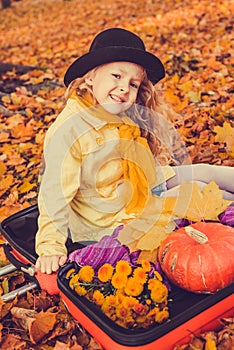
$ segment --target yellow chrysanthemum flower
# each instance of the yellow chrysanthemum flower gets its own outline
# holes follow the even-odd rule
[[[124,319],[116,319],[116,321],[115,321],[117,325],[118,325],[124,328],[128,328],[126,323]]]
[[[151,270],[151,266],[149,261],[144,259],[141,261],[141,263],[142,267],[145,272],[149,272]]]
[[[151,290],[151,298],[154,302],[158,303],[162,303],[166,301],[168,296],[168,290],[165,285],[161,284],[161,286],[160,288],[156,288]]]
[[[98,277],[101,282],[106,282],[110,280],[112,276],[114,269],[112,265],[107,263],[103,265],[99,268],[98,273]]]
[[[135,305],[133,309],[134,309],[135,312],[139,315],[146,315],[148,311],[148,307],[147,306],[140,303],[139,303]]]
[[[77,271],[73,268],[71,268],[66,274],[66,278],[69,278]]]
[[[88,265],[86,265],[82,267],[81,268],[79,271],[79,279],[84,282],[88,282],[87,283],[91,282],[94,276],[94,271],[92,267]]]
[[[131,314],[128,314],[126,318],[124,319],[125,323],[125,327],[128,328],[134,325],[135,321],[133,317],[132,318]]]
[[[127,308],[129,309],[133,309],[134,306],[140,302],[135,298],[131,296],[124,296],[122,300],[122,305]]]
[[[79,296],[83,296],[87,294],[87,293],[86,289],[82,286],[81,286],[78,284],[77,286],[76,284],[75,291]]]
[[[155,307],[153,308],[148,312],[147,317],[151,318],[151,317],[155,318],[157,313],[160,311],[159,308],[160,307]]]
[[[106,314],[110,314],[112,313],[114,308],[107,303],[105,299],[104,300],[104,301],[102,305],[101,306],[101,310]]]
[[[121,260],[117,262],[116,267],[116,272],[120,273],[124,275],[129,276],[131,274],[132,270],[131,266],[130,266],[129,262],[122,260]]]
[[[113,307],[116,306],[117,301],[117,297],[116,296],[111,294],[111,295],[106,296],[105,300],[107,304]]]
[[[122,289],[126,285],[127,281],[127,276],[125,275],[120,274],[122,273],[117,272],[112,276],[111,283],[112,284],[114,288],[118,289]]]
[[[105,299],[103,294],[98,290],[95,290],[93,294],[93,300],[95,303],[96,304],[100,306],[102,305]]]
[[[164,310],[158,312],[157,314],[156,312],[155,320],[157,323],[161,323],[165,321],[169,318],[169,313],[167,308],[162,309]]]
[[[129,315],[130,311],[130,310],[127,309],[121,305],[119,306],[117,306],[116,309],[116,314],[117,318],[121,318],[124,319]]]
[[[74,289],[77,284],[79,279],[79,275],[77,274],[73,276],[72,277],[69,282],[69,287],[72,289]]]
[[[130,277],[127,281],[127,283],[124,289],[126,294],[130,296],[138,296],[142,293],[143,289],[143,285],[137,281],[137,279],[133,277]]]
[[[160,281],[162,281],[163,280],[161,275],[158,271],[154,271],[154,274],[156,278]]]
[[[137,316],[135,320],[138,324],[143,324],[146,320],[147,316],[146,318],[146,315],[139,315],[141,316]]]
[[[139,267],[135,269],[133,275],[134,279],[135,277],[137,281],[138,279],[138,282],[143,284],[145,283],[147,279],[147,275],[143,269],[144,268]]]
[[[162,283],[157,279],[151,278],[153,279],[149,279],[148,282],[148,289],[151,290],[161,288]]]
[[[111,310],[111,312],[107,312],[105,313],[106,315],[107,316],[113,321],[115,322],[117,318],[116,314],[114,314],[116,313]]]
[[[116,305],[122,304],[123,302],[124,297],[125,299],[125,294],[123,289],[117,289],[115,294],[116,298]]]

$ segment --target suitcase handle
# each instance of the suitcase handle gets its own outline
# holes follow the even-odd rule
[[[27,273],[29,276],[33,277],[35,273],[35,268],[30,264],[25,264],[18,260],[12,253],[12,248],[8,243],[4,243],[3,246],[4,252],[7,258],[17,269]]]

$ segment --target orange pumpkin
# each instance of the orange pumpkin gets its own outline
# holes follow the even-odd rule
[[[219,223],[209,222],[198,222],[182,228],[181,228],[169,235],[162,243],[159,249],[159,260],[162,269],[172,282],[184,289],[198,293],[213,293],[225,287],[234,281],[234,228]]]

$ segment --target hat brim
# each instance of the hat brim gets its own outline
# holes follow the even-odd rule
[[[164,78],[165,74],[164,66],[158,57],[146,51],[141,50],[134,48],[115,46],[112,47],[106,47],[92,51],[82,56],[73,62],[68,69],[65,74],[64,79],[65,86],[68,86],[74,79],[82,77],[89,71],[94,68],[101,65],[112,62],[123,61],[131,62],[142,66],[146,71],[149,80],[154,84],[155,84],[160,80]]]

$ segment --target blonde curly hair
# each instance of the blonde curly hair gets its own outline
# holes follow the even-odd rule
[[[173,148],[173,143],[175,143],[175,130],[171,124],[167,120],[166,111],[168,111],[168,105],[166,106],[160,94],[148,78],[146,72],[144,72],[144,76],[138,92],[136,103],[125,112],[135,123],[139,125],[141,131],[141,135],[146,139],[153,155],[161,165],[166,165],[168,164],[173,165],[178,164],[178,159],[176,160]],[[88,93],[93,97],[92,87],[87,82],[95,70],[95,68],[88,72],[85,76],[73,80],[68,87],[65,94],[65,100],[69,99],[74,92],[79,96],[83,97]],[[181,150],[181,145],[176,147]]]

